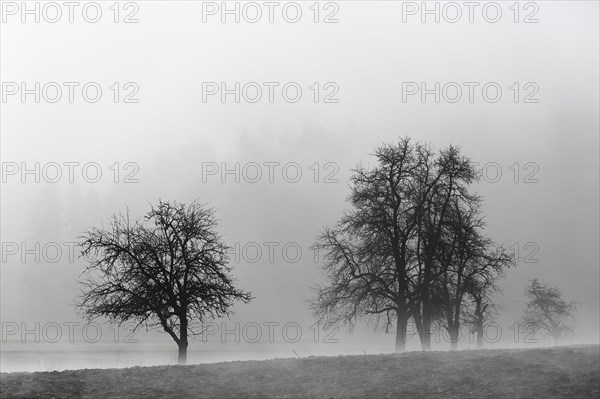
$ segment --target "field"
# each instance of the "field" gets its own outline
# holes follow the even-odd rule
[[[105,398],[174,397],[220,398],[224,397],[345,398],[562,398],[600,398],[600,349],[598,345],[568,347],[500,350],[471,350],[452,352],[412,352],[401,354],[299,358],[233,362],[180,366],[137,367],[123,369],[89,369],[58,372],[16,373],[1,373],[1,398],[25,397],[52,398]]]

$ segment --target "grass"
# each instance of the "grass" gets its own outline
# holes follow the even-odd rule
[[[0,373],[0,397],[55,398],[103,398],[176,397],[216,398],[267,397],[300,398],[493,398],[600,398],[600,347],[596,345],[567,347],[499,350],[471,350],[452,352],[414,352],[396,354],[278,359],[263,361],[247,361],[178,366],[135,367],[124,369],[89,369],[58,372]]]

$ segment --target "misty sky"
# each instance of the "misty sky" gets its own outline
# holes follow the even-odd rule
[[[458,23],[420,21],[420,13],[402,22],[402,2],[338,1],[337,23],[313,23],[312,2],[300,2],[303,13],[299,23],[287,23],[276,9],[274,22],[220,22],[220,13],[202,22],[203,2],[138,2],[137,24],[114,23],[109,3],[102,2],[103,17],[97,24],[86,23],[76,11],[74,23],[20,22],[19,16],[6,15],[1,30],[1,81],[18,83],[79,82],[73,103],[68,102],[66,87],[58,103],[35,102],[30,94],[23,103],[19,93],[1,101],[1,155],[4,171],[8,162],[27,165],[72,162],[100,164],[103,176],[96,184],[85,181],[78,166],[71,184],[64,165],[60,182],[34,181],[33,175],[4,175],[1,196],[2,243],[68,243],[89,226],[101,226],[114,213],[130,208],[132,215],[142,216],[159,198],[186,202],[197,198],[215,208],[227,244],[261,243],[263,256],[255,263],[232,260],[237,283],[257,297],[251,304],[235,306],[234,322],[296,321],[306,328],[312,324],[306,302],[311,296],[310,288],[321,281],[319,266],[308,248],[325,225],[333,225],[347,208],[348,180],[357,163],[373,164],[373,149],[406,135],[439,148],[454,143],[481,165],[500,166],[501,178],[493,170],[471,189],[483,196],[488,235],[499,243],[520,248],[520,256],[536,263],[521,262],[501,284],[505,294],[497,299],[504,308],[498,322],[506,329],[520,318],[524,288],[533,276],[559,287],[567,299],[580,302],[574,337],[581,342],[598,342],[599,330],[599,47],[598,2],[589,1],[539,1],[538,23],[515,23],[509,2],[501,2],[502,18],[495,24],[484,21],[478,8],[471,24],[465,14]],[[62,257],[57,263],[21,261],[20,254],[3,257],[1,268],[1,321],[18,322],[80,320],[70,302],[79,289],[76,278],[85,264],[80,258],[70,263],[64,244]],[[259,83],[264,96],[256,103],[215,95],[203,100],[203,82]],[[428,88],[456,81],[463,89],[463,97],[456,103],[415,95],[403,102],[403,82],[426,82]],[[252,184],[256,169],[246,168],[238,184],[232,174],[222,183],[221,163],[233,170],[235,162],[261,164],[262,179]],[[82,100],[81,86],[95,81],[104,91],[96,104]],[[481,87],[491,81],[502,88],[502,97],[494,104],[483,99]],[[280,88],[291,81],[303,88],[297,103],[285,102]],[[281,251],[285,243],[295,243],[304,251],[297,262],[286,261]],[[128,81],[138,86],[137,103],[123,103]],[[393,348],[393,336],[360,331],[363,335]],[[478,82],[471,104],[463,82]],[[279,242],[271,263],[264,242]],[[269,103],[266,82],[276,82],[274,102]],[[335,86],[337,103],[322,103]],[[319,103],[313,102],[313,83],[319,82]],[[265,163],[276,162],[272,183]],[[118,104],[113,99],[115,81],[121,89]],[[514,82],[519,82],[519,102],[514,102]],[[132,170],[137,183],[122,182]],[[531,98],[539,102],[523,102],[535,87],[539,89]],[[293,163],[288,175],[282,176],[283,166]],[[334,9],[320,9],[320,20]],[[115,182],[114,162],[118,162],[119,180]],[[297,165],[303,176],[294,183]],[[217,174],[204,174],[217,164]],[[531,11],[521,9],[520,20]]]

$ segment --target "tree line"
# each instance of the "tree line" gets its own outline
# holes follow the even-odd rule
[[[357,165],[350,180],[349,208],[335,225],[324,229],[313,246],[323,254],[323,283],[317,287],[309,306],[317,319],[326,323],[340,323],[352,329],[359,320],[373,321],[378,329],[396,332],[395,350],[400,352],[406,349],[408,322],[414,322],[423,350],[430,350],[432,329],[440,326],[448,332],[452,350],[457,348],[461,325],[468,325],[477,336],[478,347],[482,345],[484,324],[498,312],[493,298],[500,290],[499,282],[508,268],[516,266],[514,257],[485,234],[482,200],[471,188],[479,177],[474,163],[454,145],[438,150],[409,138],[400,138],[397,143],[381,145],[374,153],[376,163],[372,166]],[[189,336],[201,334],[203,325],[207,320],[228,315],[236,301],[247,303],[253,299],[251,293],[235,287],[228,262],[227,247],[216,230],[218,226],[214,211],[196,201],[188,204],[160,200],[141,221],[131,221],[128,214],[114,215],[107,227],[90,229],[80,237],[82,255],[89,261],[81,281],[82,291],[76,302],[83,316],[89,319],[104,317],[117,324],[132,321],[166,331],[179,347],[179,363],[185,363]],[[574,312],[575,304],[562,301],[561,293],[536,281],[524,319],[545,328],[558,338],[568,330],[563,320]],[[549,321],[545,314],[557,316]]]

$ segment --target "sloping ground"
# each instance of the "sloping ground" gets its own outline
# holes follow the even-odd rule
[[[325,357],[235,362],[185,366],[166,366],[100,370],[96,369],[52,372],[0,374],[1,397],[85,398],[196,397],[208,398],[241,397],[329,398],[333,397],[356,398],[546,398],[600,398],[600,350],[598,345],[583,346],[517,350],[474,350],[454,352],[416,352],[401,354]]]

